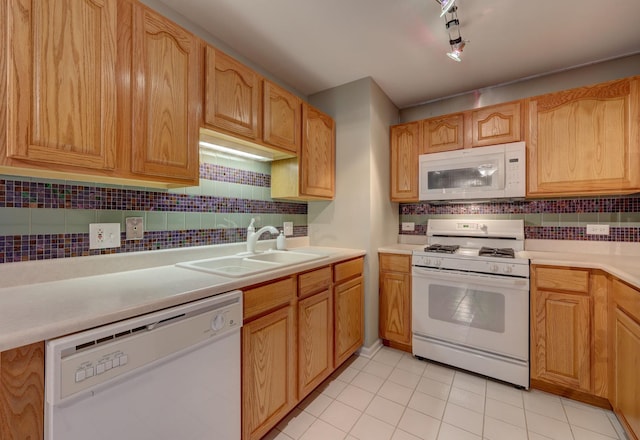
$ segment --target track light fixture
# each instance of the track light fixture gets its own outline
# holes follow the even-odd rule
[[[455,1],[456,0],[438,0],[441,5],[441,12],[440,17],[444,16],[447,13],[451,10],[454,5]]]
[[[457,6],[453,6],[454,0],[452,0],[448,11],[444,14],[445,18],[445,24],[448,34],[451,51],[447,53],[447,56],[453,60],[459,62],[461,61],[461,55],[467,41],[462,38],[460,31],[460,22],[457,15]],[[443,9],[444,11],[444,4],[447,0],[442,0]]]

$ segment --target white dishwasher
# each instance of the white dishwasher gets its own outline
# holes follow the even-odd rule
[[[177,439],[186,440],[240,440],[240,371],[241,353],[240,330],[242,326],[242,292],[234,291],[56,339],[47,341],[45,384],[45,440]]]

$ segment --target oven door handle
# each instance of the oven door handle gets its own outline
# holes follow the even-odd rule
[[[525,278],[475,273],[453,270],[449,270],[435,269],[413,266],[412,271],[412,278],[423,278],[433,280],[439,280],[460,283],[467,283],[477,285],[481,285],[493,287],[509,287],[521,290],[529,291],[529,279]],[[411,282],[415,286],[416,282]]]

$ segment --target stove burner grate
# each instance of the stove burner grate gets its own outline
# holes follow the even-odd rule
[[[428,246],[423,250],[426,252],[430,252],[443,253],[452,254],[456,252],[459,248],[461,246],[457,245],[448,245],[435,244]]]
[[[515,253],[514,249],[510,248],[499,248],[481,247],[478,255],[481,256],[497,257],[506,258],[515,258]]]

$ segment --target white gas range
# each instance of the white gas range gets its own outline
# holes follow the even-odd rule
[[[492,220],[436,219],[428,221],[427,234],[427,245],[424,250],[414,251],[412,258],[412,343],[414,356],[447,364],[527,388],[529,387],[529,260],[521,255],[524,248],[524,225],[522,220]]]

